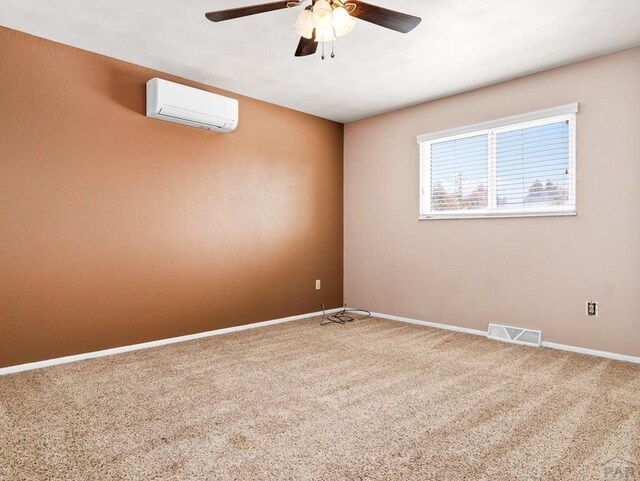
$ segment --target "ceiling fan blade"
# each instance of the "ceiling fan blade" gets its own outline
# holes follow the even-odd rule
[[[267,3],[256,5],[236,8],[211,12],[205,14],[208,19],[214,22],[218,22],[243,17],[263,13],[286,8],[296,6],[301,2],[297,1],[278,1],[276,2]]]
[[[308,39],[304,37],[301,37],[295,53],[296,57],[306,56],[315,54],[319,43],[314,41],[315,35],[315,30],[314,30],[312,39]]]
[[[421,18],[369,4],[358,0],[349,0],[346,4],[347,8],[351,4],[355,4],[355,9],[349,15],[371,23],[403,33],[407,33],[415,28],[421,22]]]

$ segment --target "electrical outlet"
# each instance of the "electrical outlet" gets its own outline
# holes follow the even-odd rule
[[[598,302],[594,301],[586,301],[586,316],[593,317],[598,317]]]
[[[316,290],[320,290],[321,288],[321,280],[316,280],[315,283],[315,288]]]

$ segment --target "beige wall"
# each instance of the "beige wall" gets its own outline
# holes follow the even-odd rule
[[[640,47],[345,125],[345,303],[383,313],[485,330],[490,322],[542,329],[544,340],[588,348],[640,356]],[[418,150],[417,135],[574,102],[581,103],[577,123],[577,217],[565,217],[418,221]],[[585,318],[585,300],[600,301],[600,317]]]
[[[0,27],[0,265],[0,367],[320,310],[321,301],[331,308],[342,305],[343,125],[233,94],[239,99],[240,121],[236,131],[225,135],[145,118],[145,82],[154,75],[213,90],[151,70]],[[322,290],[315,291],[315,279],[322,279]]]

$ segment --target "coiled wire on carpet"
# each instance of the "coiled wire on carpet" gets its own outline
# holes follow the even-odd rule
[[[321,326],[328,324],[335,323],[343,325],[354,320],[356,318],[349,315],[349,313],[362,314],[365,316],[359,319],[365,319],[371,316],[371,312],[367,310],[363,309],[353,308],[347,308],[345,304],[342,310],[332,315],[326,315],[325,308],[324,304],[321,304],[321,309],[323,313],[323,316],[320,322]]]

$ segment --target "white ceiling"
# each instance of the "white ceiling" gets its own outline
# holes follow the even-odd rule
[[[1,0],[0,5],[0,24],[36,35],[333,120],[346,122],[625,48],[640,44],[640,0],[366,0],[372,3],[422,17],[423,21],[415,30],[405,35],[360,21],[352,33],[336,41],[336,58],[322,61],[319,55],[302,58],[293,57],[298,38],[291,27],[301,7],[213,24],[204,17],[204,12],[270,1],[263,0]]]

